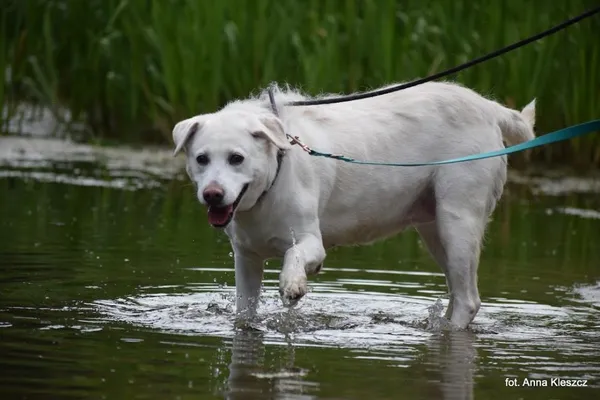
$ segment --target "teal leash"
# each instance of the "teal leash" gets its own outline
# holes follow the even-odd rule
[[[500,150],[471,155],[439,161],[422,162],[414,163],[386,162],[367,161],[359,160],[343,155],[328,153],[315,150],[300,142],[299,138],[287,135],[290,139],[292,144],[297,144],[310,155],[315,156],[329,158],[350,163],[366,165],[406,167],[429,166],[457,163],[477,160],[506,155],[554,143],[572,139],[581,136],[598,131],[600,131],[600,120],[593,120],[543,135],[529,141],[508,147]]]

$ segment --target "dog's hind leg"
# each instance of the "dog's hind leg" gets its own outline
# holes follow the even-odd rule
[[[479,309],[481,303],[478,290],[477,273],[483,229],[481,221],[477,216],[473,215],[467,210],[458,210],[442,206],[443,211],[438,212],[438,225],[441,240],[446,251],[447,260],[445,273],[450,295],[450,302],[446,314],[446,318],[459,328],[465,328],[473,320]]]
[[[470,163],[458,166],[457,165],[438,170],[435,185],[436,207],[436,224],[441,244],[446,256],[445,271],[450,293],[450,303],[446,316],[456,327],[465,328],[476,316],[481,304],[478,288],[477,274],[483,237],[488,219],[501,193],[506,174],[504,160],[494,160],[477,165]]]
[[[234,248],[236,295],[236,314],[241,317],[251,317],[255,315],[260,295],[264,268],[264,261],[261,257],[243,249]]]

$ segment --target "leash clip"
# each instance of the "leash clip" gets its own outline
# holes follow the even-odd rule
[[[287,133],[285,133],[290,142],[291,145],[298,145],[303,150],[309,154],[313,154],[314,152],[312,149],[300,141],[299,137],[297,136],[294,137]],[[274,95],[274,84],[270,84],[267,90],[272,111],[273,111],[274,115],[279,118],[279,114],[275,100]]]

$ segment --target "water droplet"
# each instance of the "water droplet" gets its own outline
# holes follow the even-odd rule
[[[291,227],[290,230],[292,241],[292,246],[296,246],[296,240],[294,231]]]

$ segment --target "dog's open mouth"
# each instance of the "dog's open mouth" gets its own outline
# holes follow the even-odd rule
[[[245,184],[236,200],[231,205],[219,207],[220,206],[209,206],[208,211],[208,220],[210,224],[214,227],[222,228],[228,225],[232,219],[235,211],[243,196],[248,188],[249,184]]]

